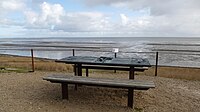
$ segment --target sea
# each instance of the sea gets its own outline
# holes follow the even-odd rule
[[[0,54],[16,55],[21,56],[31,56],[30,49],[33,49],[35,57],[53,59],[60,59],[69,56],[73,56],[73,48],[74,50],[74,56],[97,56],[114,57],[116,52],[116,57],[139,58],[144,58],[148,59],[151,64],[155,66],[156,60],[156,52],[158,52],[158,65],[163,66],[172,66],[191,67],[195,67],[200,68],[200,38],[194,37],[135,37],[51,37],[31,38],[25,37],[27,38],[0,38]]]

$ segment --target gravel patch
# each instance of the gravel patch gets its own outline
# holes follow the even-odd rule
[[[165,78],[161,77],[143,76],[136,76],[136,79],[141,80],[147,80],[154,81],[156,88],[145,91],[135,91],[135,99],[134,101],[135,109],[131,109],[127,107],[127,90],[121,89],[82,86],[76,91],[74,90],[74,86],[70,84],[69,91],[69,100],[61,100],[61,91],[60,84],[52,83],[41,79],[42,77],[53,73],[47,72],[37,72],[32,73],[0,73],[0,111],[3,112],[46,112],[44,111],[53,112],[57,111],[62,112],[80,112],[78,111],[87,112],[93,112],[95,111],[100,112],[104,111],[117,112],[130,112],[134,111],[149,112],[186,112],[190,111],[195,112],[200,112],[200,81],[194,81],[175,79]],[[92,73],[89,77],[96,77],[119,78],[128,78],[128,75],[125,73]],[[67,75],[72,75],[72,73],[64,73]]]

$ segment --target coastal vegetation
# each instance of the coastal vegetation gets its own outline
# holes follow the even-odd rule
[[[9,55],[0,55],[0,73],[11,72],[17,72],[19,73],[24,72],[28,72],[32,71],[32,61],[30,57],[17,56]],[[181,79],[194,80],[200,80],[200,74],[199,76],[200,70],[200,68],[179,67],[160,66],[158,68],[158,76],[162,77],[173,78]],[[34,67],[35,71],[43,71],[62,72],[68,72],[72,73],[73,71],[73,66],[69,64],[59,63],[55,62],[55,60],[39,58],[35,58],[34,61]],[[140,75],[145,75],[154,76],[155,74],[155,66],[154,66],[152,67],[151,67],[147,70],[144,72],[138,72],[135,74]],[[113,74],[113,71],[111,70],[107,71],[101,70],[91,70],[88,72],[112,72]],[[120,72],[124,73],[124,71],[117,71],[119,74]]]
[[[17,56],[9,55],[0,55],[0,68],[2,68],[1,71],[8,71],[12,68],[13,69],[15,68],[17,70],[21,69],[28,72],[28,71],[32,71],[32,61],[30,57]],[[44,71],[53,71],[64,72],[62,71],[68,72],[72,72],[72,66],[70,65],[65,64],[61,63],[58,63],[54,62],[54,60],[38,58],[35,58],[34,61],[34,66],[35,70]]]

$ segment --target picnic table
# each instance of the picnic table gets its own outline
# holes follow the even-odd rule
[[[143,71],[147,69],[138,69],[138,67],[149,67],[151,66],[148,60],[147,59],[137,58],[122,58],[116,57],[118,58],[106,57],[101,57],[81,56],[71,56],[55,61],[57,62],[69,64],[74,64],[75,68],[75,73],[76,71],[78,76],[74,76],[60,75],[56,74],[43,77],[43,79],[49,81],[53,83],[61,83],[62,91],[62,98],[64,99],[68,99],[68,84],[75,84],[76,90],[77,88],[77,84],[81,85],[94,86],[106,87],[121,88],[128,89],[128,100],[127,104],[129,108],[130,107],[133,108],[133,104],[134,90],[147,90],[151,88],[155,88],[155,84],[151,81],[143,81],[133,80],[134,79],[134,72],[137,71]],[[110,79],[102,78],[82,77],[82,68],[86,68],[86,70],[91,69],[102,69],[111,70],[115,69],[120,70],[124,70],[129,71],[129,75],[129,79]],[[132,80],[128,80],[131,79],[133,79]]]

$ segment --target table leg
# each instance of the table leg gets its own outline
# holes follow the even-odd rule
[[[82,64],[77,64],[78,70],[78,76],[82,76]]]
[[[78,68],[77,64],[74,64],[74,76],[77,76],[78,70]],[[73,89],[77,90],[77,84],[75,84],[75,88]]]
[[[86,68],[86,77],[88,77],[88,68]]]
[[[76,75],[81,76],[82,76],[82,64],[77,64],[77,70],[78,74]],[[75,90],[77,90],[78,86],[82,86],[79,84],[75,84]]]
[[[74,74],[76,77],[77,73],[77,66],[78,65],[74,64]]]
[[[129,79],[134,79],[134,67],[132,65],[130,68],[129,75]]]

